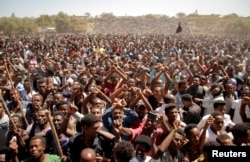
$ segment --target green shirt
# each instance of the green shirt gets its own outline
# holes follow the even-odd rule
[[[45,154],[46,157],[44,162],[61,162],[61,161],[58,155]],[[28,158],[20,162],[34,162],[32,160],[34,159],[30,158],[32,157]]]

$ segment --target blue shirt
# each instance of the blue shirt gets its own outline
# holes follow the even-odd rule
[[[130,109],[125,109],[124,112],[124,114],[122,122],[122,126],[128,128],[130,128],[135,121],[136,120],[138,119],[138,115],[134,110]],[[113,108],[111,107],[107,109],[106,109],[103,114],[102,117],[103,123],[106,128],[107,128],[110,133],[114,134],[113,121],[114,120],[112,116]],[[129,140],[127,136],[121,135],[121,138],[127,140]]]

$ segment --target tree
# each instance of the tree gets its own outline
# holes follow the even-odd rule
[[[70,22],[71,22],[69,27],[70,29],[70,31],[75,32],[84,31],[86,27],[86,22],[81,18],[83,17],[73,16],[71,17],[70,18]]]
[[[102,13],[100,16],[100,18],[105,19],[110,19],[117,18],[113,15],[112,11],[111,13]]]
[[[186,14],[182,12],[180,12],[176,14],[177,18],[185,18],[186,16]]]
[[[70,31],[70,17],[66,14],[62,12],[59,12],[55,18],[55,25],[57,32],[61,33]]]
[[[46,28],[47,27],[52,26],[53,22],[51,17],[48,15],[40,15],[36,20],[37,25],[40,27]]]
[[[18,30],[18,33],[22,35],[25,34],[33,34],[37,33],[38,27],[36,23],[36,20],[35,19],[24,17],[26,18],[20,19],[21,23],[20,21],[21,24]]]
[[[250,25],[249,21],[245,21],[240,19],[235,20],[233,22],[233,20],[227,24],[225,29],[225,33],[230,34],[249,34],[250,32]]]
[[[11,18],[16,18],[14,11],[11,15]]]
[[[84,13],[84,15],[87,19],[91,17],[91,14],[89,12],[85,12],[87,13]]]
[[[11,20],[9,20],[6,22],[4,30],[3,30],[5,34],[10,35],[14,34],[18,34],[18,24],[14,21],[10,19]]]
[[[229,14],[222,17],[225,18],[230,19],[235,18],[239,18],[239,16],[237,14],[233,13],[231,14]]]

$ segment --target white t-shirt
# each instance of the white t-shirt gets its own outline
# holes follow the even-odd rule
[[[153,159],[152,157],[148,156],[146,156],[146,159],[142,162],[160,162],[160,159]]]
[[[237,124],[239,123],[243,123],[243,122],[240,115],[240,111],[241,101],[243,99],[237,99],[239,100],[234,100],[232,103],[232,107],[230,107],[236,111],[234,111],[233,122]],[[250,110],[247,104],[245,111],[247,118],[250,118]]]
[[[206,108],[205,109],[204,115],[207,115],[212,113],[213,111],[214,113],[214,107],[213,105],[215,101],[220,100],[224,100],[224,97],[221,95],[214,97],[213,98],[210,94],[209,96],[205,97],[202,104],[202,107]]]
[[[167,104],[162,104],[162,106],[157,108],[156,108],[155,112],[156,111],[163,115],[165,119],[166,118],[167,120],[167,116],[165,114],[165,105]],[[180,116],[178,113],[177,120],[180,120]]]
[[[62,93],[64,94],[62,95],[67,95],[65,96],[70,95],[71,95],[72,89],[71,87],[68,87],[64,89]],[[63,78],[63,85],[68,83],[73,84],[74,80],[71,78],[65,79],[67,78]]]
[[[167,104],[163,104],[162,106],[157,108],[155,111],[156,111],[163,115],[164,119],[168,120],[166,119],[168,119],[166,115],[165,114],[165,105]],[[182,122],[181,119],[180,115],[178,112],[177,119],[177,120],[181,121],[179,128],[183,129],[184,128],[186,127],[186,123]]]
[[[25,89],[21,91],[21,98],[25,101],[31,101],[33,95],[37,94],[38,93],[32,90],[32,92],[28,93],[27,92]]]
[[[216,141],[216,139],[218,135],[213,132],[210,127],[206,130],[206,137],[207,141],[205,142]],[[203,129],[201,132],[202,134]],[[219,134],[219,133],[218,132],[218,134]]]
[[[224,124],[222,130],[226,130],[224,129],[228,126],[232,126],[236,124],[235,123],[234,124],[230,117],[230,115],[226,114],[224,114]],[[200,130],[203,129],[204,125],[205,126],[207,120],[211,114],[207,114],[209,115],[206,115],[203,117],[202,118],[198,124],[197,126]]]
[[[0,126],[2,124],[6,124],[6,126],[9,126],[9,118],[7,114],[4,114],[2,118],[0,118]]]

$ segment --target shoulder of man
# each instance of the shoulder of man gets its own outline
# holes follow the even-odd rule
[[[81,133],[76,133],[75,135],[69,138],[69,144],[78,143],[78,142],[83,140],[81,137],[84,135]]]

